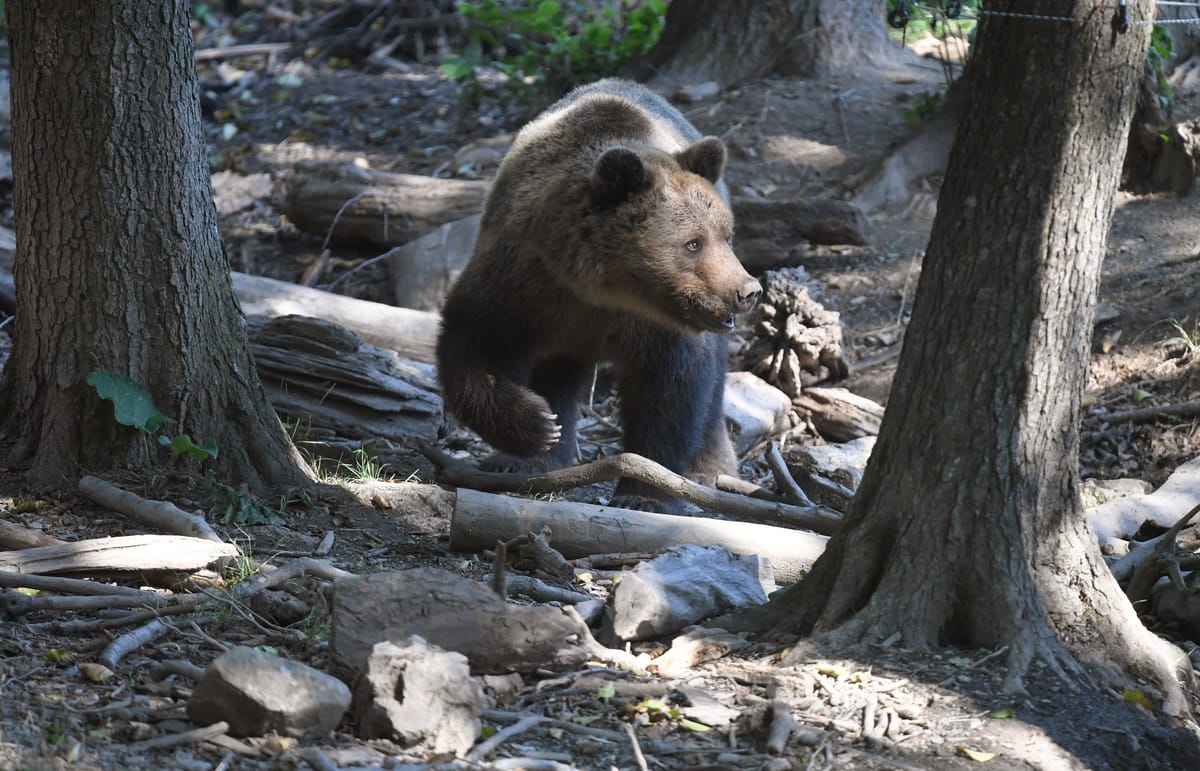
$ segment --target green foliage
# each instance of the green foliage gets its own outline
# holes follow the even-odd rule
[[[490,68],[504,75],[503,83],[519,101],[532,102],[552,100],[575,85],[617,73],[620,69],[652,48],[662,29],[666,0],[577,0],[569,3],[552,0],[481,0],[458,3],[458,10],[468,21],[467,42],[459,54],[440,65],[444,75],[461,82],[463,103],[476,104],[486,90],[480,77],[482,68]]]
[[[902,28],[889,27],[889,37],[898,42],[909,41],[930,36],[942,39],[952,36],[972,36],[977,23],[978,14],[983,4],[981,0],[962,0],[958,18],[952,19],[947,17],[941,12],[944,7],[934,3],[917,5],[913,0],[904,0],[909,20]],[[889,17],[895,10],[900,0],[887,0],[885,13]]]
[[[102,370],[93,370],[85,381],[94,388],[99,396],[113,403],[115,421],[138,430],[144,439],[157,432],[166,424],[175,422],[161,413],[154,404],[151,394],[142,386],[124,374]],[[184,454],[198,462],[218,457],[218,449],[214,440],[199,446],[186,434],[170,436],[164,434],[157,437],[158,444],[170,450],[174,458]]]
[[[209,473],[204,479],[210,513],[219,523],[227,525],[246,526],[268,524],[285,524],[287,520],[281,512],[268,506],[247,493],[220,482]]]
[[[1174,96],[1174,92],[1166,77],[1164,67],[1174,54],[1172,41],[1166,25],[1154,25],[1146,59],[1147,67],[1153,75],[1158,89],[1157,97],[1163,108],[1169,108]]]
[[[911,122],[920,122],[928,120],[935,116],[940,106],[943,94],[940,90],[926,93],[915,99],[910,107],[901,110],[901,117],[905,120]]]

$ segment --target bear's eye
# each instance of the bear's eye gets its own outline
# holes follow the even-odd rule
[[[687,251],[695,253],[700,251],[703,246],[703,239],[695,238],[689,241],[684,245]]]

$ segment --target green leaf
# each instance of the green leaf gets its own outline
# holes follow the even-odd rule
[[[683,728],[690,731],[701,733],[712,730],[710,727],[698,722],[685,718],[681,718],[679,721],[679,725]]]
[[[607,699],[612,698],[615,694],[615,687],[613,681],[607,681],[597,690],[596,697],[599,699]]]
[[[1142,691],[1134,689],[1127,689],[1122,692],[1124,700],[1138,704],[1149,710],[1153,708],[1149,699]]]
[[[104,370],[96,370],[88,375],[86,382],[93,387],[101,398],[111,400],[114,406],[114,417],[121,424],[135,428],[145,433],[152,433],[158,430],[164,423],[173,422],[157,409],[149,392],[139,384],[123,374]]]
[[[650,712],[661,712],[666,709],[666,705],[660,699],[649,698],[640,703],[637,708],[640,710],[644,710]]]
[[[1012,718],[1015,714],[1015,710],[1012,706],[996,710],[991,713],[991,717],[997,719],[1005,719]]]
[[[202,445],[196,445],[187,433],[174,437],[160,436],[158,440],[159,444],[169,448],[174,457],[185,454],[198,461],[214,459],[218,457],[218,448],[214,440]]]
[[[474,73],[474,65],[465,58],[455,58],[443,62],[440,66],[440,70],[443,75],[454,80],[461,80],[468,77]]]

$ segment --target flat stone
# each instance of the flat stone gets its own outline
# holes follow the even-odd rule
[[[246,647],[236,647],[222,654],[207,667],[197,684],[187,705],[188,718],[202,726],[225,720],[230,725],[229,734],[238,737],[260,736],[270,733],[299,737],[315,737],[330,733],[339,723],[351,700],[350,689],[340,680],[304,664]]]

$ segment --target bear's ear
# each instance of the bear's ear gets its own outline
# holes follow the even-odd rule
[[[726,160],[726,150],[722,141],[716,137],[708,136],[693,143],[675,155],[676,159],[682,168],[699,175],[715,184],[720,178],[723,172]]]
[[[591,182],[593,205],[600,209],[608,209],[618,205],[631,195],[643,189],[647,185],[646,171],[642,160],[634,151],[621,147],[616,147],[608,150],[601,155],[594,168]]]

